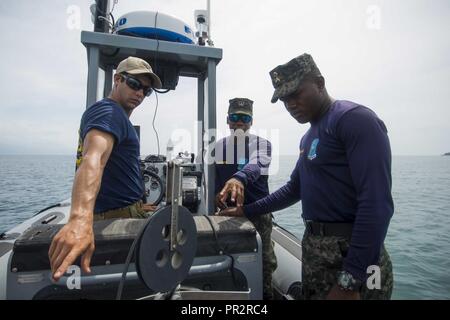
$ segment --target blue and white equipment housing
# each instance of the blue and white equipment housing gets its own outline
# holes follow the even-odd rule
[[[117,21],[115,27],[115,34],[140,37],[175,42],[190,44],[195,44],[195,35],[190,26],[181,20],[170,15],[159,12],[145,11],[133,11],[121,16]]]

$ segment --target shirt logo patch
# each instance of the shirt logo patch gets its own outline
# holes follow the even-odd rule
[[[238,164],[237,162],[238,168],[238,170],[242,170],[248,162],[248,159],[244,158],[240,158],[239,160],[238,158]]]
[[[317,138],[312,141],[310,149],[308,155],[308,159],[311,160],[315,159],[317,156],[317,147],[319,143],[319,139]]]

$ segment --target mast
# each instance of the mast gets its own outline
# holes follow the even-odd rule
[[[212,40],[211,31],[211,22],[212,24],[211,13],[210,0],[207,0],[207,7],[208,25],[208,31],[207,29],[208,34],[208,38],[207,42],[209,46],[214,46],[214,44]]]
[[[94,32],[110,33],[109,32],[109,27],[110,29],[109,20],[109,0],[97,0],[95,1],[94,20]]]

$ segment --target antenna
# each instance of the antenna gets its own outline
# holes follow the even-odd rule
[[[109,12],[110,5],[109,0],[95,0],[95,3],[90,6],[91,15],[91,19],[94,24],[94,32],[101,32],[108,33],[109,31],[111,22],[109,20]]]
[[[215,46],[211,39],[210,26],[211,21],[210,16],[210,0],[207,0],[207,10],[194,10],[194,14],[197,30],[194,35],[198,38],[198,44],[201,46],[205,46],[206,42],[210,46]]]
[[[211,19],[210,0],[207,0],[207,6],[208,24],[208,39],[207,41],[209,46],[214,46],[214,44],[212,40],[211,33]]]

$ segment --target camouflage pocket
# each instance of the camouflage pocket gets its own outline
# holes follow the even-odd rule
[[[349,240],[345,239],[339,239],[337,242],[343,259],[344,258],[348,255],[347,254],[349,249],[349,244],[350,246]]]
[[[340,247],[338,243],[339,238],[335,237],[327,237],[308,235],[304,240],[303,246],[306,250],[305,254],[311,258],[317,264],[327,268],[335,268],[341,265],[343,260],[341,251]]]

